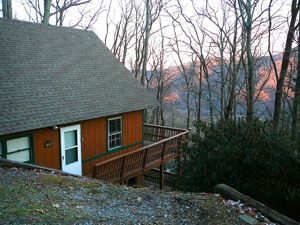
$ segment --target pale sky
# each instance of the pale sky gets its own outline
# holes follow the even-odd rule
[[[29,19],[28,15],[27,15],[22,2],[26,2],[28,0],[12,0],[13,14],[15,18],[28,21]],[[103,42],[106,31],[106,24],[105,26],[106,13],[107,11],[103,10],[93,28],[94,32],[98,35]],[[281,52],[283,48],[286,35],[286,30],[280,29],[274,35],[276,42],[274,45],[274,51]],[[279,15],[286,17],[290,8],[289,4],[285,4],[285,0],[278,0],[274,6],[273,11],[280,10]],[[65,21],[64,26],[74,23],[78,14],[78,8],[69,8]],[[120,15],[119,0],[112,0],[111,18],[115,21],[119,21]],[[163,26],[170,26],[165,28],[164,29],[164,35],[167,37],[172,37],[173,31],[170,25],[170,18],[163,16],[162,19]],[[193,11],[192,6],[190,0],[181,0],[180,2],[184,7],[184,11],[187,15],[191,15]],[[95,11],[98,7],[100,1],[95,0],[85,9],[88,10]],[[169,54],[168,59],[167,66],[174,64],[176,64],[177,59],[173,54]],[[215,10],[220,10],[219,1],[217,0],[210,0],[209,3]],[[205,20],[205,24],[208,30],[215,32],[216,28],[211,22]],[[109,47],[112,45],[113,25],[112,24],[109,31],[108,46]],[[150,42],[154,43],[159,45],[160,39],[159,33],[157,33],[155,39],[151,37]],[[261,51],[265,52],[267,45],[267,39],[265,38],[261,43]],[[177,1],[171,1],[168,10],[175,10],[172,6]],[[109,2],[108,0],[104,0],[104,8],[108,7]],[[261,0],[265,8],[269,1],[265,0]],[[153,30],[158,30],[158,22],[153,26]],[[184,57],[185,62],[191,59],[188,57]],[[196,1],[203,5],[206,1]],[[83,8],[88,6],[81,6],[80,9],[83,10]],[[168,40],[166,38],[165,43],[168,44]],[[165,11],[161,14],[166,15]],[[144,0],[140,0],[142,4]],[[179,35],[182,32],[178,31]],[[207,40],[206,44],[210,43]],[[222,19],[221,16],[220,12],[220,19]],[[197,16],[195,19],[199,19]],[[284,27],[287,27],[286,23]],[[258,13],[260,12],[258,9]]]

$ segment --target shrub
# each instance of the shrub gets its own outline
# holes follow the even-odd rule
[[[191,146],[184,150],[184,159],[182,163],[184,177],[179,183],[180,187],[186,190],[193,191],[211,191],[216,184],[223,183],[227,184],[248,195],[274,208],[282,211],[286,214],[300,211],[300,160],[295,153],[289,131],[274,129],[271,123],[256,120],[252,123],[247,123],[244,119],[237,122],[220,122],[210,125],[204,123],[198,124],[197,130],[201,132],[193,136]]]

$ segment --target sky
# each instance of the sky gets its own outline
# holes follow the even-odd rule
[[[105,20],[107,11],[105,10],[109,4],[109,0],[104,0],[103,5],[103,9],[97,21],[93,26],[93,30],[99,37],[103,42],[105,35],[106,31],[106,27]],[[98,8],[100,1],[94,0],[88,6],[88,7],[84,6],[78,8],[70,8],[67,14],[66,21],[63,25],[67,26],[74,23],[74,22],[78,16],[78,11],[84,9],[84,7],[86,11],[90,10],[92,12]],[[13,14],[15,18],[22,20],[30,20],[22,3],[29,1],[27,0],[12,0]],[[274,52],[277,53],[282,51],[284,46],[284,42],[286,34],[284,29],[280,29],[273,35],[274,39]],[[167,12],[163,11],[162,23],[164,27],[164,34],[167,40],[165,41],[169,46],[171,43],[172,36],[173,32],[170,23],[170,18],[167,17]],[[285,0],[276,0],[273,9],[274,12],[280,10],[279,15],[285,18],[288,14],[289,6]],[[111,17],[116,22],[121,16],[119,4],[120,0],[112,0]],[[181,0],[180,2],[184,8],[184,12],[188,15],[192,15],[193,11],[191,3],[191,0]],[[171,53],[167,56],[168,58],[166,64],[168,66],[178,64],[178,61],[175,55]],[[210,0],[209,5],[219,13],[220,9],[219,0]],[[112,44],[113,36],[113,25],[112,24],[109,31],[109,36],[107,44],[109,48]],[[207,20],[204,21],[206,28],[214,32],[215,32],[215,28],[211,22]],[[174,5],[176,1],[171,0],[167,9],[170,12],[174,11],[175,9]],[[266,38],[261,42],[261,51],[266,52],[267,43]],[[155,39],[150,39],[150,42],[159,43],[160,41],[160,36],[161,35],[157,34]],[[265,0],[261,0],[263,7],[261,8],[266,8],[269,2],[270,1]],[[196,6],[204,6],[205,1],[195,1],[198,5]],[[158,21],[154,25],[152,30],[158,30]],[[184,56],[183,60],[187,62],[190,61],[190,57]],[[167,52],[171,52],[170,48],[167,48]],[[208,46],[209,40],[204,43]],[[140,0],[142,5],[144,0]],[[182,32],[179,32],[179,35],[182,35]],[[260,13],[259,9],[256,13]]]

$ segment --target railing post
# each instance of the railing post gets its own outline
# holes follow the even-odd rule
[[[143,162],[142,167],[143,173],[145,170],[146,164],[148,152],[148,148],[146,148],[144,154]]]
[[[165,132],[166,130],[162,128],[158,128],[159,137],[159,141],[164,140],[162,139],[168,138],[165,136]]]
[[[93,166],[92,173],[92,178],[98,179],[96,177],[96,168],[97,167]]]
[[[161,164],[160,167],[160,189],[163,189],[164,185],[164,177],[163,164]]]
[[[180,138],[178,138],[177,145],[176,154],[178,155],[177,160],[177,166],[178,170],[177,171],[177,175],[180,177],[182,174],[181,162],[182,160],[182,142],[184,138],[182,137],[184,136],[180,136]]]
[[[180,136],[177,141],[177,147],[176,152],[177,150],[176,154],[179,154],[181,149],[182,142],[183,138],[183,136]]]
[[[163,189],[164,185],[164,175],[163,166],[164,160],[164,156],[166,145],[166,140],[163,144],[163,147],[161,157],[160,172],[160,189]]]
[[[162,163],[163,163],[165,152],[166,144],[166,140],[163,144],[163,147],[161,155],[161,159]]]
[[[124,170],[126,157],[123,157],[122,159],[121,166],[120,179],[120,183],[123,184],[124,180]]]

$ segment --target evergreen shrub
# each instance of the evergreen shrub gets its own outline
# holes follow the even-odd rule
[[[257,120],[249,123],[244,120],[239,121],[219,122],[212,124],[202,123],[197,125],[198,132],[192,136],[190,145],[184,151],[184,158],[182,164],[183,177],[178,181],[179,188],[190,191],[206,191],[211,192],[214,186],[220,183],[224,183],[242,192],[267,205],[295,218],[295,216],[300,210],[300,159],[296,156],[290,133],[286,130],[279,130],[274,128],[271,123]]]

